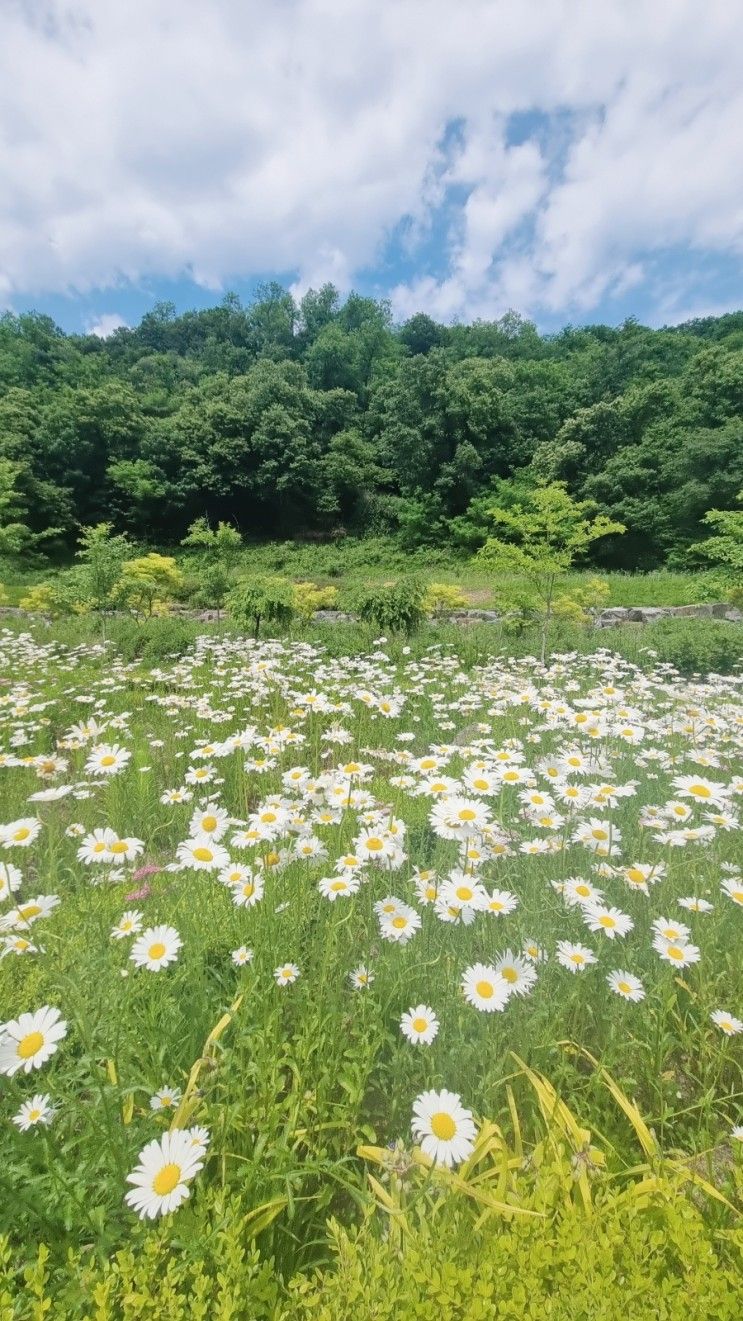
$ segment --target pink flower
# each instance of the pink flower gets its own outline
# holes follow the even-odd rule
[[[149,897],[152,892],[152,887],[148,884],[145,885],[126,894],[125,899],[127,901],[143,900]]]

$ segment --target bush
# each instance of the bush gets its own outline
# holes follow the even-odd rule
[[[316,611],[322,609],[331,609],[336,605],[338,597],[337,588],[333,586],[321,587],[312,582],[301,581],[294,584],[294,604],[296,612],[305,620],[309,620]]]
[[[408,635],[419,626],[425,617],[424,599],[425,587],[417,577],[403,577],[394,582],[368,586],[357,593],[354,604],[361,619],[372,624],[383,632],[404,632]]]
[[[256,638],[259,636],[261,624],[266,623],[287,626],[296,614],[294,587],[287,579],[279,577],[257,577],[241,579],[226,597],[226,604],[231,617],[240,628],[252,627]]]
[[[434,582],[427,585],[422,605],[427,615],[434,615],[453,610],[466,608],[470,602],[460,587],[456,585]]]

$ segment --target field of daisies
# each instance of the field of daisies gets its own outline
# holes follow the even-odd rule
[[[186,1257],[212,1224],[241,1215],[242,1255],[264,1248],[282,1280],[328,1260],[328,1224],[350,1228],[376,1215],[384,1245],[405,1234],[406,1197],[435,1208],[449,1190],[475,1202],[468,1235],[500,1215],[547,1215],[518,1190],[520,1173],[553,1158],[585,1200],[600,1180],[657,1179],[660,1155],[695,1180],[692,1203],[728,1235],[743,1207],[743,847],[743,706],[740,677],[683,680],[667,666],[642,670],[606,651],[465,665],[453,649],[383,640],[339,658],[317,643],[207,635],[157,666],[125,661],[101,641],[72,646],[6,630],[0,637],[0,1225],[8,1281],[4,1317],[33,1316],[34,1270],[14,1274],[14,1253],[42,1242],[53,1260],[106,1261],[129,1246],[145,1254],[152,1235]],[[259,1316],[264,1312],[207,1309],[105,1311],[105,1298],[83,1316]],[[509,1152],[496,1179],[476,1174],[500,1150]]]

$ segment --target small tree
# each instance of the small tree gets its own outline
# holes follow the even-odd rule
[[[206,604],[213,604],[219,614],[225,603],[233,575],[243,547],[242,537],[237,529],[227,522],[220,521],[214,530],[204,516],[193,521],[181,545],[201,552],[200,578],[200,593]]]
[[[293,584],[282,577],[255,577],[239,580],[227,595],[226,604],[230,614],[237,624],[244,628],[252,626],[255,638],[259,637],[261,623],[270,623],[285,627],[292,621],[296,610]]]
[[[75,584],[81,604],[91,610],[100,612],[104,638],[106,613],[114,608],[124,563],[132,548],[126,534],[112,534],[112,523],[102,522],[95,525],[84,526],[81,530],[76,558],[79,564],[75,577]]]
[[[165,612],[171,599],[183,587],[183,578],[174,558],[152,553],[123,563],[117,591],[117,596],[138,615],[146,617]]]
[[[490,511],[499,535],[488,538],[477,557],[494,569],[497,579],[495,594],[500,603],[511,609],[518,609],[523,616],[539,617],[541,625],[541,661],[546,659],[548,629],[556,613],[585,618],[589,607],[594,602],[586,588],[571,591],[565,590],[564,578],[576,561],[584,557],[594,542],[608,535],[624,533],[625,527],[603,515],[594,515],[595,506],[589,501],[575,501],[568,493],[563,482],[534,488],[527,501],[510,508],[495,508]],[[598,600],[606,589],[601,580],[594,580]]]
[[[705,541],[692,546],[690,550],[707,559],[716,566],[712,576],[716,588],[723,591],[734,604],[743,606],[743,511],[710,510],[702,521],[716,533]],[[738,502],[743,504],[743,491],[738,494]]]

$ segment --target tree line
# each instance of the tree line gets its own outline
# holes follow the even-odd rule
[[[48,317],[35,312],[0,317],[0,549],[60,554],[74,546],[81,527],[106,521],[139,540],[163,546],[178,544],[195,518],[232,523],[248,539],[394,534],[408,546],[447,545],[474,553],[492,532],[491,508],[516,505],[525,488],[563,482],[571,496],[627,530],[594,546],[592,560],[602,566],[645,569],[683,561],[687,548],[707,535],[706,511],[734,509],[743,484],[743,312],[700,319],[674,328],[650,329],[630,319],[617,329],[597,324],[542,335],[533,323],[512,312],[496,321],[444,326],[422,313],[396,326],[387,302],[351,294],[344,301],[330,284],[297,300],[273,283],[246,305],[230,294],[217,307],[178,315],[172,304],[160,303],[134,328],[121,328],[107,339],[65,333]]]

